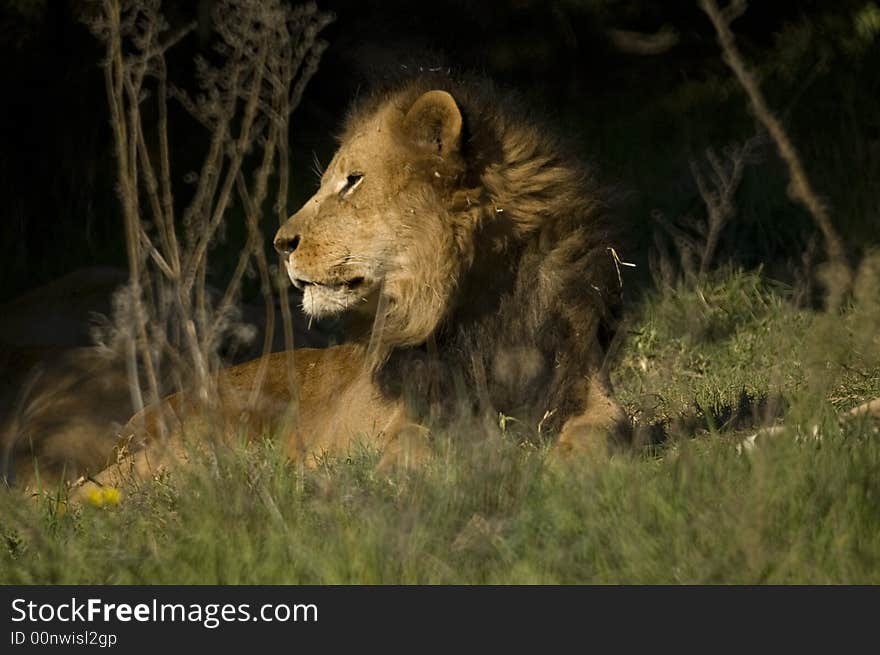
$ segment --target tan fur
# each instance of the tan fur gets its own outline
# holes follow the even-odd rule
[[[129,419],[133,410],[124,367],[94,348],[58,349],[36,348],[18,349],[0,353],[4,371],[11,376],[20,371],[14,400],[0,426],[0,458],[3,479],[20,486],[32,486],[39,478],[41,485],[53,487],[63,480],[75,480],[79,471],[94,471],[107,464],[107,452],[113,447],[118,429]]]
[[[324,172],[318,192],[278,230],[275,241],[293,284],[303,289],[303,311],[317,318],[343,313],[353,320],[352,344],[327,349],[295,351],[298,399],[290,397],[285,353],[272,354],[259,408],[244,407],[259,362],[233,367],[220,376],[220,404],[211,421],[281,432],[290,458],[305,458],[322,451],[344,452],[358,438],[385,449],[388,461],[419,459],[429,452],[427,426],[443,424],[453,414],[502,412],[560,435],[560,451],[596,457],[607,451],[607,435],[622,423],[623,415],[610,392],[604,370],[605,344],[612,333],[621,292],[609,250],[613,243],[601,196],[585,169],[562,155],[556,143],[524,117],[504,112],[491,89],[473,90],[443,79],[411,83],[363,104],[346,124],[339,150]],[[132,474],[141,478],[186,453],[175,440],[149,446],[156,431],[150,412],[133,420],[121,436],[146,449],[100,475],[102,482],[116,482]],[[165,404],[185,416],[191,403],[180,394]],[[464,388],[465,398],[453,397]]]
[[[105,468],[117,442],[121,428],[131,418],[135,405],[129,386],[124,342],[117,339],[110,322],[97,317],[112,314],[113,298],[128,280],[128,273],[118,268],[81,268],[0,306],[0,383],[0,484],[25,488],[37,486],[54,488]],[[262,346],[266,318],[263,306],[241,305],[241,326],[257,333],[254,343]],[[327,341],[327,334],[314,325],[308,330],[304,320],[294,321],[294,343],[319,345]],[[259,348],[230,341],[236,348],[225,351],[228,356],[247,360],[259,355]],[[276,330],[276,347],[283,347],[283,336]],[[282,321],[280,314],[274,317],[276,326]],[[93,343],[97,332],[101,345]]]

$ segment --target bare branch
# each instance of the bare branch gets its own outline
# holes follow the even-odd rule
[[[255,262],[267,314],[263,350],[270,351],[275,327],[274,282],[264,249],[261,212],[269,193],[269,182],[277,159],[279,179],[274,208],[280,219],[285,213],[289,181],[288,145],[290,117],[327,44],[317,40],[318,34],[333,18],[310,3],[291,7],[280,0],[217,0],[213,3],[216,57],[195,59],[197,89],[184,90],[169,80],[165,55],[193,30],[193,24],[171,32],[156,0],[102,0],[100,15],[88,24],[105,49],[104,76],[118,168],[118,184],[129,263],[129,283],[115,318],[119,335],[123,337],[133,401],[137,409],[157,400],[173,379],[175,388],[195,382],[196,396],[208,403],[216,398],[215,379],[222,342],[233,333],[241,282],[250,262]],[[180,210],[175,203],[168,101],[173,98],[209,133],[191,202]],[[237,197],[245,207],[247,240],[219,304],[208,286],[208,254],[223,232],[228,212]],[[282,301],[286,345],[293,347],[291,317],[285,291]],[[143,124],[144,115],[157,116],[155,127]],[[255,402],[260,392],[258,383],[249,400]]]
[[[764,126],[775,143],[779,154],[786,164],[790,177],[788,193],[791,198],[805,207],[824,236],[829,263],[834,270],[839,288],[830,295],[839,298],[849,289],[852,279],[852,273],[845,254],[843,243],[836,230],[826,207],[814,191],[798,154],[785,129],[767,104],[754,75],[748,68],[736,45],[734,37],[730,29],[730,23],[744,12],[747,6],[745,0],[734,0],[722,11],[714,0],[698,0],[698,4],[713,24],[725,63],[730,67],[748,97],[753,114]]]
[[[706,152],[706,159],[711,170],[711,183],[704,175],[698,162],[691,160],[691,171],[701,197],[707,209],[707,219],[705,224],[700,224],[700,232],[704,239],[698,250],[700,254],[699,274],[705,274],[709,269],[713,261],[723,229],[736,217],[736,207],[735,198],[741,184],[746,165],[755,161],[754,153],[763,139],[759,136],[754,136],[740,145],[734,144],[725,149],[725,157],[723,161],[710,147]]]
[[[609,29],[605,32],[611,42],[617,50],[629,54],[647,56],[664,54],[677,45],[680,39],[678,33],[668,25],[653,33],[647,33],[618,29]]]

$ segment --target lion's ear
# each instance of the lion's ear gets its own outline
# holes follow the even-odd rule
[[[440,90],[432,90],[421,95],[407,112],[403,120],[403,129],[408,138],[419,147],[431,150],[434,154],[445,155],[458,150],[462,126],[462,116],[454,98],[448,92]]]

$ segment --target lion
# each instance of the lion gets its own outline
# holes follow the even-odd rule
[[[302,310],[314,320],[345,315],[350,329],[349,341],[335,347],[276,353],[226,370],[219,377],[220,413],[257,430],[275,429],[289,458],[300,459],[324,452],[343,452],[366,434],[382,452],[382,463],[412,463],[430,456],[435,429],[462,417],[509,416],[546,434],[557,434],[555,449],[560,453],[598,459],[619,441],[627,421],[611,390],[606,360],[621,308],[621,283],[614,259],[619,245],[607,198],[588,168],[566,153],[565,146],[508,98],[501,99],[490,85],[427,75],[361,101],[346,119],[336,154],[323,173],[317,192],[279,228],[273,242],[293,286],[302,291]],[[176,438],[156,439],[155,409],[135,418],[121,436],[134,452],[93,479],[100,484],[114,483],[126,475],[149,476],[183,453]],[[245,401],[262,365],[266,371],[258,409],[245,412]],[[164,409],[185,415],[189,399],[182,393],[165,400]],[[288,383],[287,363],[293,358],[297,380],[295,392]],[[281,429],[281,419],[295,402],[298,411]]]

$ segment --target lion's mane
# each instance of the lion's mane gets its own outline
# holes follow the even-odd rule
[[[619,232],[612,221],[607,192],[597,182],[589,167],[570,154],[570,146],[534,118],[512,94],[502,93],[486,81],[458,81],[444,75],[424,75],[393,90],[380,91],[360,103],[349,116],[343,136],[358,131],[360,123],[383,103],[394,102],[403,110],[428,89],[446,90],[456,100],[462,115],[461,153],[466,169],[446,191],[443,203],[452,224],[475,226],[462,233],[456,256],[440,289],[442,311],[409,303],[403,320],[430,327],[426,337],[414,345],[396,337],[409,326],[392,324],[393,312],[377,315],[377,322],[384,322],[385,347],[377,349],[376,381],[385,394],[419,404],[420,414],[443,420],[464,406],[474,411],[502,412],[553,428],[583,408],[582,380],[589,375],[603,375],[604,355],[615,332],[621,301],[621,287],[613,256]],[[415,276],[423,274],[418,265],[411,267]]]

